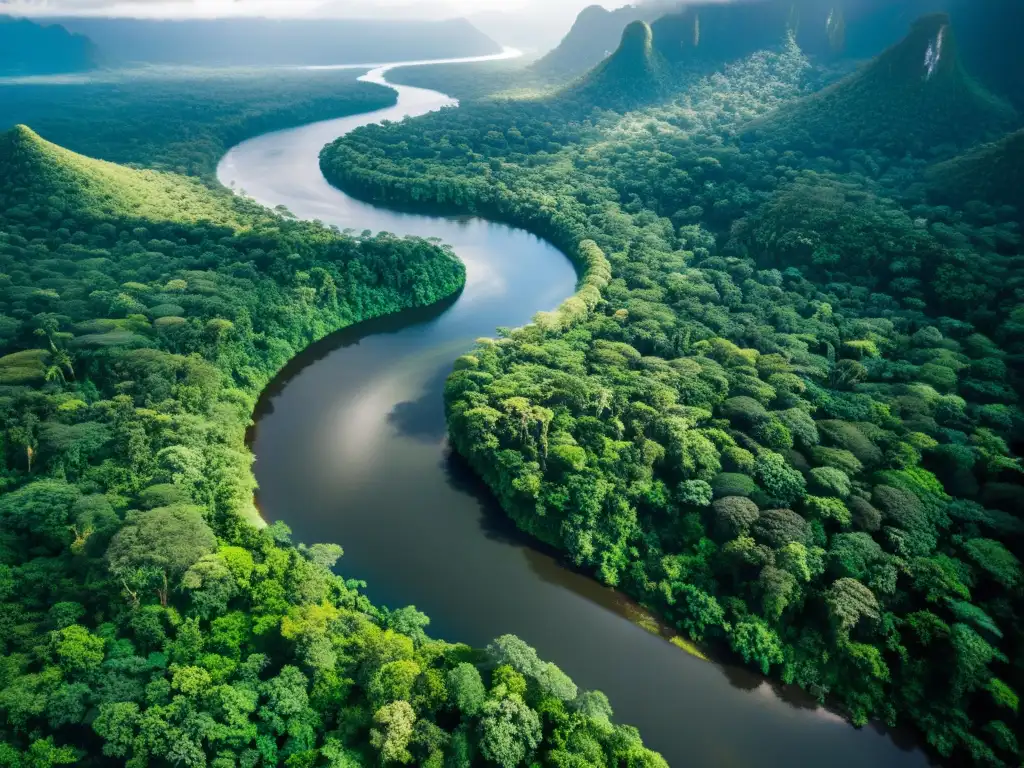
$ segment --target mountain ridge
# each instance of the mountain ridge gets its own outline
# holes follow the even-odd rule
[[[747,125],[744,136],[814,153],[848,149],[884,149],[887,155],[924,154],[948,143],[964,148],[977,141],[1007,131],[1016,117],[1012,106],[988,92],[967,73],[960,58],[949,15],[940,13],[918,18],[904,38],[858,70],[830,86]]]
[[[31,20],[0,15],[0,75],[43,75],[92,70],[97,64],[97,51],[93,41],[86,36],[72,33],[60,24],[40,23]]]

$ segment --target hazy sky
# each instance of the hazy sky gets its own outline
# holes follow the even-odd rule
[[[560,15],[575,12],[595,2],[611,7],[628,4],[628,0],[475,0],[0,0],[0,11],[31,15],[70,14],[146,16],[151,17],[214,17],[234,15],[303,16],[329,11],[330,15],[360,17],[385,16],[443,18],[497,10],[511,10],[534,6]]]

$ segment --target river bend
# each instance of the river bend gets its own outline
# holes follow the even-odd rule
[[[336,334],[298,356],[265,392],[257,412],[253,442],[259,506],[267,520],[285,520],[298,540],[338,542],[347,550],[341,565],[346,576],[367,580],[370,599],[394,607],[412,604],[432,617],[431,635],[481,645],[503,633],[516,633],[584,687],[607,692],[619,721],[638,726],[648,746],[661,752],[672,766],[707,768],[860,768],[915,768],[929,764],[922,753],[873,728],[856,730],[836,716],[746,670],[699,661],[626,618],[635,610],[628,599],[571,570],[512,529],[486,491],[447,448],[442,399],[443,382],[455,358],[498,327],[522,325],[538,310],[551,310],[574,291],[576,276],[568,259],[553,246],[521,230],[475,218],[409,215],[357,201],[327,183],[319,170],[318,155],[323,145],[360,126],[417,115],[457,104],[443,93],[394,85],[399,97],[396,107],[262,135],[231,148],[218,166],[218,180],[269,207],[284,205],[296,216],[348,228],[441,238],[467,266],[467,285],[458,297],[431,308],[372,321]],[[361,79],[385,85],[392,64],[374,68]]]

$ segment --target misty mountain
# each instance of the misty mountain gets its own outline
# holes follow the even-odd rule
[[[609,10],[599,5],[592,5],[581,11],[569,31],[556,48],[533,65],[536,71],[547,76],[567,78],[574,77],[588,71],[619,47],[625,27],[635,21],[651,22],[676,5],[676,3],[650,2],[642,5],[627,5],[614,10]]]
[[[1024,3],[1007,0],[772,0],[747,0],[690,2],[654,0],[609,11],[597,5],[584,9],[561,44],[536,64],[534,69],[547,76],[563,77],[581,75],[615,50],[624,26],[635,20],[647,21],[652,26],[654,47],[671,61],[699,59],[706,60],[734,58],[776,45],[792,30],[801,49],[809,55],[826,59],[871,59],[901,39],[916,18],[936,12],[948,13],[957,30],[964,62],[984,84],[1024,106],[1024,48],[1015,41],[1024,25]]]
[[[501,47],[464,19],[441,21],[416,21],[345,19],[281,19],[247,18],[172,21],[120,18],[68,18],[59,20],[68,30],[89,36],[98,47],[104,64],[115,65],[130,63],[183,64],[199,66],[322,65],[396,61],[485,55],[500,52]]]
[[[16,19],[0,16],[0,75],[11,75],[52,74],[87,70],[95,66],[96,51],[94,45],[87,37],[70,33],[60,25],[36,23],[25,19]]]
[[[830,155],[851,148],[882,151],[893,157],[909,153],[920,155],[946,145],[966,147],[979,140],[1011,129],[1016,118],[1011,107],[985,90],[967,72],[960,57],[953,26],[947,14],[932,14],[916,21],[907,36],[858,71],[829,87],[750,124],[746,134],[785,148]]]
[[[669,76],[665,61],[653,44],[652,28],[645,21],[633,21],[623,31],[620,44],[614,53],[603,60],[590,72],[569,87],[567,92],[579,100],[606,108],[625,110],[655,99],[665,90],[665,79]]]
[[[545,53],[557,46],[576,20],[576,11],[562,5],[547,9],[541,1],[521,7],[505,10],[484,10],[468,15],[468,20],[491,38],[503,44],[512,46],[528,52]]]

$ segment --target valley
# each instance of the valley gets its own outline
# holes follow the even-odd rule
[[[1015,766],[1019,761],[1024,533],[1024,420],[1019,405],[1024,347],[1020,95],[1015,47],[996,44],[1021,14],[991,2],[767,1],[584,9],[556,49],[521,60],[461,19],[79,18],[0,23],[0,38],[49,40],[0,59],[0,212],[0,761],[7,765],[358,766],[960,765]]]

